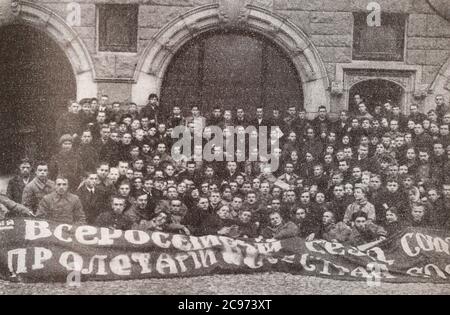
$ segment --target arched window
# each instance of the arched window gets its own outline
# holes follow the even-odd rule
[[[177,52],[164,78],[161,96],[162,106],[166,112],[175,105],[181,106],[185,110],[194,104],[199,105],[204,113],[208,113],[214,106],[219,106],[224,109],[235,109],[239,106],[243,106],[248,113],[253,113],[256,106],[263,105],[267,112],[273,108],[282,110],[292,106],[303,107],[303,94],[301,80],[294,66],[287,55],[273,43],[261,35],[252,32],[232,31],[211,32],[198,37],[189,42]]]

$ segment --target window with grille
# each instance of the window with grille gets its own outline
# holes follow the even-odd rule
[[[110,4],[105,5],[98,5],[98,25],[99,29],[98,33],[99,37],[99,51],[122,52],[137,52],[137,41],[138,17],[139,5]]]

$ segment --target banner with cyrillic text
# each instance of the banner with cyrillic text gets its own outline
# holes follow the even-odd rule
[[[450,233],[446,231],[426,229],[408,228],[387,240],[368,248],[357,248],[319,240],[308,242],[298,237],[279,241],[259,241],[247,239],[236,239],[212,235],[199,237],[169,234],[160,232],[124,231],[88,226],[80,226],[30,219],[0,221],[0,278],[7,280],[17,275],[25,282],[105,281],[175,277],[190,277],[229,273],[251,273],[272,271],[345,280],[360,280],[375,285],[385,282],[419,282],[450,283]]]

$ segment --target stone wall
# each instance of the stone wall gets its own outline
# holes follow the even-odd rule
[[[81,7],[81,25],[74,28],[90,53],[95,67],[96,82],[98,82],[98,92],[118,95],[117,91],[130,94],[123,95],[123,99],[131,99],[131,89],[125,86],[132,84],[137,65],[145,48],[156,33],[165,25],[193,8],[203,5],[217,2],[221,5],[230,5],[230,1],[238,1],[253,5],[260,6],[277,13],[293,22],[305,32],[316,47],[324,63],[330,82],[339,81],[336,77],[337,64],[352,64],[353,12],[364,12],[370,0],[127,0],[77,0]],[[450,57],[450,23],[436,13],[426,0],[377,0],[383,11],[409,14],[405,64],[417,66],[421,74],[420,85],[414,88],[418,90],[433,86],[442,92],[441,84],[434,84],[439,72],[446,73],[446,69],[442,70],[443,66]],[[96,42],[96,18],[95,5],[103,3],[140,3],[139,15],[138,48],[137,53],[120,53],[98,52]],[[67,5],[71,0],[36,0],[32,1],[48,8],[64,19],[68,14]],[[331,106],[335,111],[345,106],[345,97],[339,95],[331,99]],[[425,99],[423,94],[417,101],[424,103],[426,108],[432,107],[430,95]]]

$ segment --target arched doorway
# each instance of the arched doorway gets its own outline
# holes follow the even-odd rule
[[[132,87],[132,100],[139,104],[146,104],[149,93],[161,94],[163,84],[169,67],[180,49],[189,42],[198,37],[213,31],[234,29],[245,30],[262,35],[282,50],[289,58],[301,79],[304,103],[304,108],[310,113],[316,112],[319,105],[330,106],[330,99],[329,90],[330,84],[327,72],[319,51],[309,37],[295,23],[272,11],[255,5],[243,5],[244,2],[221,1],[221,2],[198,7],[179,16],[171,21],[155,34],[142,53],[136,68],[134,79],[136,83]],[[234,12],[235,4],[240,5],[245,14],[237,16],[224,18],[223,11],[230,10]]]
[[[12,24],[0,28],[0,89],[2,97],[0,99],[0,109],[1,117],[0,121],[2,156],[1,173],[11,172],[17,159],[26,155],[35,159],[48,158],[55,141],[53,130],[56,118],[64,111],[68,100],[76,98],[76,81],[71,64],[65,54],[59,47],[48,35],[28,25]]]
[[[161,96],[162,108],[168,110],[176,104],[186,109],[195,104],[201,106],[203,112],[209,113],[215,105],[225,109],[235,109],[239,106],[243,106],[248,113],[254,113],[255,106],[262,105],[269,111],[273,108],[283,110],[291,106],[303,107],[304,98],[301,80],[293,64],[283,51],[264,36],[248,31],[227,30],[209,32],[197,37],[186,44],[176,53],[167,71],[163,81]]]
[[[350,92],[350,97],[349,112],[355,113],[358,109],[354,100],[355,95],[360,95],[364,100],[369,112],[373,112],[374,107],[378,105],[382,105],[389,100],[391,101],[391,104],[398,104],[402,109],[403,105],[404,95],[405,91],[401,86],[391,81],[380,79],[373,79],[360,82],[351,87]]]

